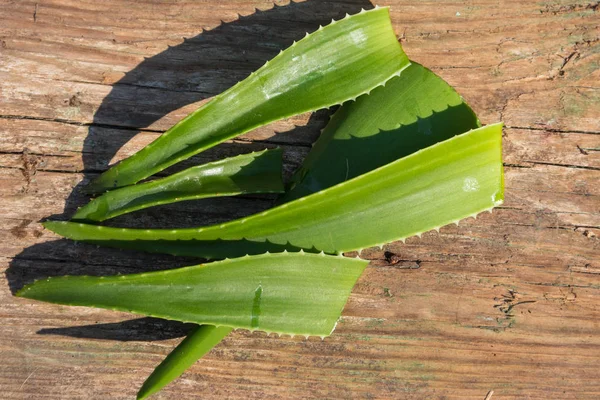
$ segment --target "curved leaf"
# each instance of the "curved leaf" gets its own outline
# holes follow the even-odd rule
[[[163,387],[180,376],[188,368],[207,353],[233,330],[229,327],[219,327],[208,325],[196,326],[188,335],[156,368],[146,380],[136,396],[138,400],[144,399],[157,392]]]
[[[17,296],[61,304],[87,306],[111,309],[194,323],[290,334],[326,336],[332,332],[354,284],[368,263],[364,260],[319,254],[295,253],[268,254],[244,257],[177,269],[146,273],[105,277],[71,276],[50,278],[28,285],[18,292]]]
[[[454,89],[438,76],[426,68],[414,62],[401,75],[388,81],[384,87],[375,88],[369,96],[362,96],[354,102],[346,103],[334,114],[302,165],[293,178],[291,187],[279,202],[286,202],[327,188],[382,166],[439,142],[481,126],[475,114]]]
[[[283,193],[283,184],[281,180],[281,149],[275,149],[254,153],[246,154],[190,168],[170,176],[152,181],[118,189],[105,193],[78,210],[72,219],[79,220],[102,221],[126,213],[158,205],[188,200],[220,196],[229,196],[247,193]]]
[[[176,229],[172,230],[154,229],[149,230],[114,228],[68,222],[49,221],[44,223],[47,228],[66,237],[95,244],[157,252],[213,258],[273,251],[304,249],[308,251],[323,251],[327,253],[339,253],[382,244],[416,235],[492,208],[503,202],[503,176],[501,154],[502,124],[494,124],[453,137],[367,173],[327,189],[254,215],[227,223],[203,228]]]
[[[387,8],[375,8],[335,22],[309,35],[281,53],[243,81],[219,95],[175,125],[156,140],[137,153],[106,171],[87,188],[89,192],[98,192],[135,183],[167,167],[225,140],[276,120],[305,112],[340,104],[372,90],[400,72],[410,64],[395,36]]]

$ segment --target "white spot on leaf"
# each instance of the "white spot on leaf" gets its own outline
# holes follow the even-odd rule
[[[360,30],[355,30],[350,33],[350,36],[354,44],[359,45],[364,45],[367,37],[362,30],[358,29]]]
[[[468,177],[464,179],[462,188],[464,192],[474,192],[478,191],[480,187],[478,182],[476,178],[472,177]]]

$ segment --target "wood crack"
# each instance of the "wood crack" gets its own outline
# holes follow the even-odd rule
[[[583,169],[587,170],[600,171],[600,167],[586,166],[569,164],[565,164],[549,162],[540,161],[524,160],[524,162],[525,162],[537,165],[544,165],[560,167],[566,168]]]
[[[142,132],[159,133],[163,133],[166,131],[157,129],[134,127],[135,126],[119,125],[108,124],[93,122],[81,122],[70,120],[58,118],[36,117],[32,116],[12,115],[0,115],[0,119],[23,120],[41,121],[50,122],[61,123],[70,125],[79,126],[98,127],[110,129],[117,129],[135,131]]]
[[[529,126],[515,126],[505,125],[505,128],[508,129],[526,130],[541,131],[555,133],[568,133],[589,134],[600,135],[600,131],[595,131],[573,130],[565,130],[553,128],[527,127]]]

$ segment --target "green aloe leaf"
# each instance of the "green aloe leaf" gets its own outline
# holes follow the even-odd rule
[[[283,184],[281,178],[281,149],[276,149],[254,153],[246,154],[190,168],[167,177],[110,191],[100,196],[78,210],[72,219],[79,220],[102,221],[119,215],[153,206],[188,200],[220,196],[229,196],[247,193],[283,193]]]
[[[289,334],[327,336],[332,332],[353,286],[369,261],[359,259],[304,253],[267,254],[243,257],[189,267],[148,273],[104,277],[72,276],[50,278],[28,285],[18,292],[17,296],[60,304],[86,306],[118,310],[193,323]]]
[[[397,75],[410,64],[395,36],[387,8],[376,8],[334,22],[306,37],[281,53],[243,81],[219,95],[171,128],[156,140],[134,155],[114,166],[103,174],[88,187],[89,192],[98,192],[135,183],[173,164],[226,140],[276,120],[309,111],[328,107],[345,102],[371,90]]]
[[[327,253],[339,253],[387,243],[422,233],[493,208],[503,202],[503,175],[501,155],[502,127],[500,123],[476,129],[436,144],[340,184],[249,217],[210,227],[166,230],[162,229],[132,229],[105,227],[71,222],[48,221],[44,225],[49,229],[68,238],[102,245],[181,255],[215,258],[272,251],[292,250],[323,251]]]
[[[388,81],[384,87],[375,88],[369,96],[362,96],[355,101],[344,104],[333,116],[302,165],[292,179],[292,185],[280,201],[285,202],[319,191],[377,168],[437,143],[481,126],[475,114],[458,93],[442,79],[426,68],[414,62],[400,75]]]
[[[137,395],[137,400],[142,400],[155,393],[182,374],[189,367],[211,350],[215,346],[232,331],[232,328],[222,326],[218,327],[209,325],[202,325],[194,328],[182,342],[171,352],[146,380]]]

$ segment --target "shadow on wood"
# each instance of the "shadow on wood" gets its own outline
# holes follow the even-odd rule
[[[187,335],[195,324],[188,324],[176,321],[172,321],[156,318],[146,317],[115,323],[96,324],[61,328],[45,328],[36,332],[41,335],[60,335],[80,338],[124,341],[151,341],[172,339]]]

